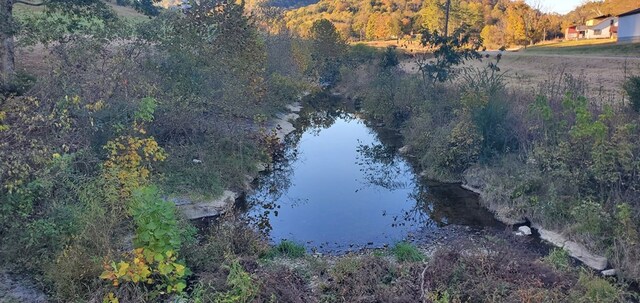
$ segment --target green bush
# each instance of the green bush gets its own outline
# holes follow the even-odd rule
[[[231,288],[226,292],[219,295],[214,302],[219,303],[242,303],[251,302],[258,293],[259,289],[250,274],[244,270],[237,260],[232,262],[230,266],[228,266],[229,272],[227,279],[227,286]]]
[[[289,240],[282,240],[279,244],[273,247],[266,253],[264,257],[268,259],[271,259],[275,257],[299,258],[304,256],[306,254],[306,250],[304,246]]]
[[[637,112],[640,112],[640,76],[630,76],[623,85],[623,87],[627,94],[628,95],[631,107]]]
[[[605,279],[598,277],[584,271],[580,273],[577,286],[573,291],[571,297],[571,302],[584,303],[606,303],[625,302],[624,297],[624,291],[620,289]]]
[[[174,204],[161,198],[157,188],[155,187],[145,187],[134,192],[131,210],[136,226],[136,236],[135,241],[136,247],[143,247],[154,252],[160,253],[170,251],[178,252],[181,246],[181,235],[176,217],[176,210]]]
[[[571,265],[571,261],[569,255],[564,249],[559,249],[555,248],[550,251],[548,255],[544,259],[544,261],[556,269],[560,270],[565,271],[569,269]]]
[[[0,95],[6,95],[4,96],[13,95],[21,96],[26,94],[33,86],[37,80],[35,76],[28,74],[24,72],[18,72],[12,80],[4,86],[5,87],[0,86]]]
[[[412,244],[407,242],[399,242],[391,249],[396,258],[401,262],[418,262],[424,260],[425,256]]]
[[[608,220],[608,215],[604,210],[601,204],[590,200],[585,200],[580,203],[571,210],[571,213],[576,223],[576,226],[579,232],[597,236],[603,236],[608,231],[610,224],[610,220]]]

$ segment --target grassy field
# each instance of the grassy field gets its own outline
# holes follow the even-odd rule
[[[528,53],[542,54],[567,55],[595,55],[608,56],[631,57],[640,57],[640,43],[624,44],[617,44],[616,41],[608,39],[592,39],[590,40],[580,40],[564,41],[560,42],[534,46],[526,48],[523,52]]]
[[[546,42],[520,50],[523,54],[550,55],[590,55],[606,57],[640,57],[640,43],[626,44],[617,44],[616,40],[604,39],[591,39],[587,40],[579,40]],[[405,40],[405,39],[398,40],[388,40],[353,42],[350,44],[363,44],[369,46],[378,48],[395,47],[399,50],[410,53],[422,53],[426,51],[420,44],[418,39]]]
[[[368,46],[377,48],[396,47],[397,49],[405,52],[414,53],[416,52],[421,53],[426,51],[426,48],[422,47],[418,39],[400,39],[399,41],[394,39],[395,40],[388,40],[366,41],[361,41],[349,43],[352,45],[359,44],[363,44]]]

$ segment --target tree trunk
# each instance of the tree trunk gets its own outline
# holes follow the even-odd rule
[[[447,0],[446,4],[445,23],[444,33],[444,37],[448,37],[448,33],[449,21],[450,10],[451,0]]]
[[[0,0],[0,88],[10,82],[15,75],[15,45],[14,40],[15,26],[12,11],[14,3],[14,0]]]

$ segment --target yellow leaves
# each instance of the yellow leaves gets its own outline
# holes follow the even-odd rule
[[[118,268],[117,277],[119,278],[124,276],[128,274],[129,264],[123,261],[121,261],[120,263],[119,261]]]
[[[2,124],[2,121],[6,119],[6,112],[2,111],[0,111],[0,132],[2,131],[6,131],[10,128],[8,127],[10,126]]]
[[[104,272],[100,275],[100,279],[106,280],[111,282],[112,286],[117,287],[123,283],[130,282],[134,284],[143,283],[150,285],[155,285],[158,290],[169,293],[180,293],[187,287],[183,280],[187,273],[186,266],[177,262],[177,256],[174,252],[170,250],[166,252],[155,252],[149,249],[141,248],[136,248],[129,257],[133,261],[121,261],[117,263],[113,262],[103,264]],[[117,302],[117,298],[110,293],[102,302]]]
[[[186,271],[186,266],[185,266],[181,264],[177,264],[177,262],[174,267],[175,267],[175,271],[178,276],[184,276]]]
[[[149,169],[151,162],[165,161],[166,155],[164,151],[153,138],[142,138],[135,136],[121,136],[106,143],[104,148],[108,153],[108,157],[103,166],[107,172],[106,176],[115,178],[121,184],[121,195],[128,198],[133,190],[145,184],[150,177],[151,173]]]
[[[119,299],[117,298],[113,292],[111,292],[103,299],[103,303],[119,303]]]
[[[91,112],[95,113],[96,112],[101,110],[105,107],[105,103],[101,100],[100,100],[93,103],[89,103],[85,105],[85,108]]]

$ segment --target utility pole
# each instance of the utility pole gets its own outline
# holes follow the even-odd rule
[[[448,37],[448,26],[449,22],[450,8],[451,0],[447,0],[446,7],[445,25],[444,32],[444,36],[447,37]]]

